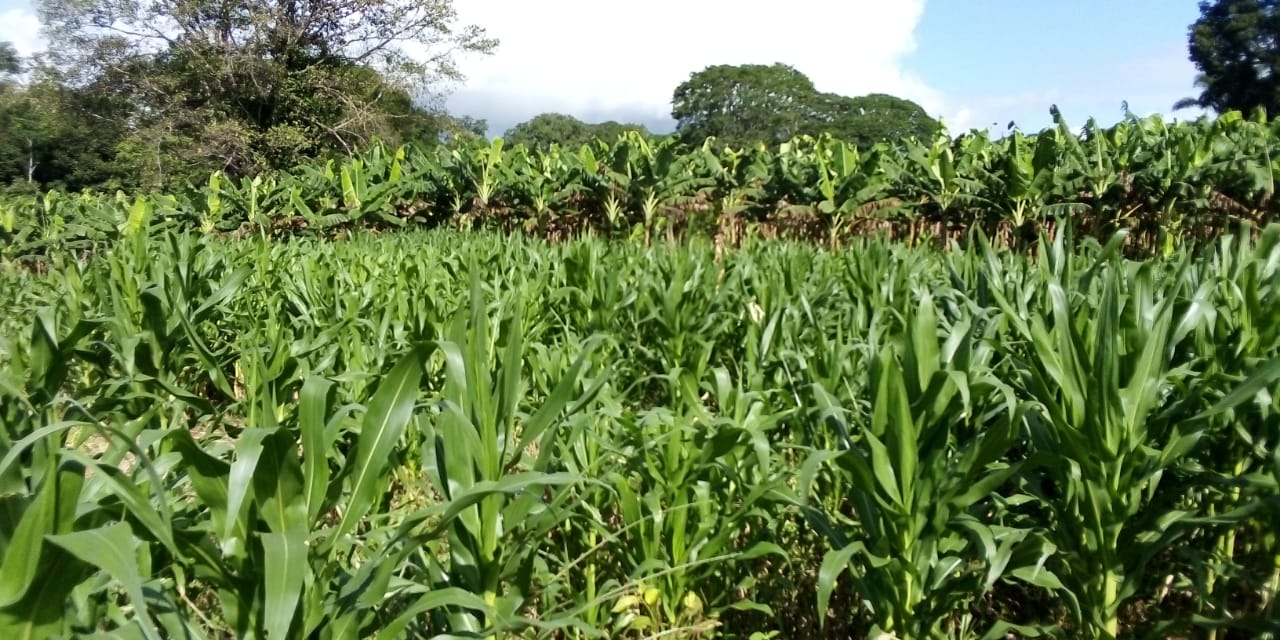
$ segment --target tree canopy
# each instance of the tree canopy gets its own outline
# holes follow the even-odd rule
[[[818,94],[811,80],[793,67],[779,63],[772,65],[715,65],[694,73],[674,90],[672,115],[677,123],[677,134],[689,141],[700,141],[713,136],[721,143],[732,146],[746,146],[758,143],[777,144],[804,132],[813,125]]]
[[[647,128],[638,124],[627,124],[610,121],[593,124],[584,122],[572,116],[558,113],[543,113],[517,125],[506,131],[503,137],[506,144],[512,146],[523,144],[528,147],[545,149],[556,143],[565,147],[580,147],[597,139],[611,141],[627,131],[636,131],[644,135],[649,135]]]
[[[42,128],[29,121],[22,134],[31,157],[45,134],[57,138],[56,151],[66,155],[77,118],[90,123],[111,149],[103,150],[141,186],[203,180],[212,169],[240,176],[271,168],[287,168],[309,157],[358,150],[377,137],[393,144],[408,140],[432,140],[475,128],[476,122],[453,119],[438,108],[442,88],[461,77],[453,63],[455,54],[492,51],[497,44],[478,27],[459,25],[451,0],[99,0],[35,0],[49,48],[20,92],[28,100],[38,95],[44,103]],[[0,50],[0,66],[10,67],[11,48]],[[25,108],[9,99],[5,118]],[[9,180],[13,171],[0,164],[0,179]]]
[[[677,122],[677,133],[687,141],[695,144],[714,136],[719,144],[740,147],[762,143],[774,145],[800,135],[830,134],[863,146],[912,136],[930,138],[941,126],[914,102],[884,94],[851,97],[819,92],[808,77],[791,66],[777,63],[772,65],[715,65],[695,73],[674,91],[672,116]]]
[[[1175,104],[1175,109],[1197,106],[1219,112],[1237,110],[1247,113],[1263,107],[1271,116],[1280,113],[1280,0],[1216,0],[1199,2],[1201,17],[1189,27],[1189,57],[1199,71],[1197,85],[1203,90],[1198,97],[1185,99]]]
[[[9,42],[0,41],[0,82],[7,81],[6,76],[18,73],[21,66],[20,61],[20,57],[13,45]]]
[[[924,108],[914,102],[886,94],[871,94],[853,98],[824,93],[825,103],[820,111],[821,117],[826,118],[820,128],[833,135],[862,147],[868,147],[882,141],[906,139],[912,137],[928,141],[937,133],[942,124],[927,114]]]

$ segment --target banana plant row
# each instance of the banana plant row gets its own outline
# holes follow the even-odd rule
[[[1184,242],[1200,242],[1244,222],[1259,227],[1276,218],[1275,179],[1280,160],[1280,124],[1231,114],[1184,124],[1133,116],[1109,128],[1092,121],[1076,132],[1058,115],[1054,126],[1030,135],[1015,130],[1000,139],[980,131],[923,141],[905,140],[859,149],[836,139],[803,137],[773,148],[723,149],[713,138],[693,149],[670,138],[648,139],[633,133],[577,148],[504,148],[503,141],[472,141],[449,147],[387,149],[377,145],[365,154],[232,181],[220,174],[175,193],[142,195],[49,193],[39,198],[0,201],[0,248],[10,256],[46,255],[50,250],[89,248],[144,218],[151,224],[246,234],[338,233],[357,228],[441,227],[521,229],[555,239],[585,233],[653,238],[701,233],[736,245],[745,234],[783,235],[839,244],[864,233],[879,232],[912,240],[954,238],[977,226],[1000,243],[1017,247],[1033,244],[1038,233],[1068,219],[1077,232],[1105,239],[1118,230],[1129,230],[1131,247],[1168,254]]]

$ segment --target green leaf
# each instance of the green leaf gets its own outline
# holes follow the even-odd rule
[[[44,544],[48,535],[71,530],[76,519],[84,483],[84,468],[77,463],[58,462],[54,460],[47,463],[44,478],[37,495],[24,512],[11,537],[4,544],[4,564],[0,566],[0,591],[4,597],[0,608],[13,605],[31,593],[32,587],[40,582],[66,580],[71,576],[48,573],[49,565],[57,561],[56,554]],[[50,586],[35,586],[36,591],[49,592]],[[8,530],[10,525],[6,521],[4,529]],[[39,580],[39,576],[45,576],[45,581]]]
[[[882,355],[879,369],[880,377],[872,421],[882,423],[884,431],[876,431],[885,434],[894,468],[892,473],[897,479],[900,502],[909,512],[915,505],[915,485],[919,458],[918,443],[919,433],[908,399],[901,366],[896,358],[887,349]],[[921,337],[920,341],[927,345],[925,355],[933,360],[921,370],[931,370],[936,368],[937,351],[936,338]]]
[[[264,555],[263,575],[264,583],[264,611],[266,638],[289,638],[289,632],[304,583],[309,573],[307,531],[293,530],[280,533],[266,533],[261,535]]]
[[[228,481],[227,516],[221,535],[225,545],[227,541],[235,539],[234,531],[241,517],[264,446],[262,441],[275,433],[274,429],[250,428],[244,430],[236,440],[234,461],[231,465]]]
[[[0,608],[9,606],[21,600],[35,579],[41,558],[41,549],[45,536],[53,532],[54,528],[56,504],[56,492],[52,486],[45,486],[25,510],[4,550],[3,565],[0,565]]]
[[[899,488],[899,484],[890,453],[884,443],[871,432],[865,432],[862,437],[870,449],[872,468],[880,492],[894,505],[901,511],[905,506],[904,497]]]
[[[46,638],[65,638],[70,624],[67,602],[73,591],[85,577],[86,569],[76,558],[59,547],[50,546],[45,548],[44,557],[49,559],[42,573],[47,579],[41,580],[30,589],[23,600],[10,607],[0,609],[0,637],[39,640]]]
[[[151,618],[142,585],[146,576],[141,575],[137,559],[138,543],[127,523],[116,523],[99,528],[47,536],[47,540],[71,553],[83,562],[104,571],[123,586],[133,605],[136,619],[149,640],[157,640],[161,637]]]
[[[455,607],[478,611],[488,618],[493,618],[493,609],[481,598],[460,588],[448,587],[441,589],[435,589],[423,595],[407,607],[403,613],[390,623],[376,636],[377,640],[389,640],[402,637],[403,632],[410,623],[424,613],[447,607]]]
[[[314,524],[324,505],[324,498],[329,486],[329,471],[328,442],[325,436],[329,392],[333,382],[318,376],[309,376],[304,383],[300,393],[299,408],[299,423],[303,456],[303,494],[307,508],[307,521]]]
[[[1226,412],[1255,397],[1259,392],[1280,380],[1280,357],[1274,357],[1256,369],[1242,382],[1217,403],[1207,410],[1196,416],[1192,420],[1203,420]]]
[[[79,454],[68,456],[93,469],[95,480],[100,480],[128,509],[130,514],[149,531],[154,538],[176,556],[183,556],[173,537],[173,528],[164,500],[164,495],[159,498],[161,509],[157,508],[137,484],[117,467],[100,464]]]
[[[1064,585],[1053,572],[1041,566],[1020,566],[1013,569],[1008,572],[1009,575],[1022,581],[1043,588],[1058,591],[1065,589]]]
[[[818,609],[819,617],[825,620],[828,610],[831,595],[835,587],[840,574],[846,570],[853,555],[863,550],[863,544],[855,543],[838,550],[830,551],[825,554],[818,574],[817,587]]]
[[[350,502],[335,530],[333,540],[341,539],[370,509],[375,499],[375,493],[393,450],[405,430],[420,392],[419,386],[428,352],[427,347],[419,346],[412,349],[381,382],[371,401],[361,427],[354,456],[349,460],[346,472],[351,475],[352,487]],[[335,544],[335,551],[344,547]]]

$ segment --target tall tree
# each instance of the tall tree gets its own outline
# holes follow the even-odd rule
[[[27,101],[19,99],[19,89],[12,77],[20,72],[21,67],[19,54],[9,41],[0,41],[0,187],[11,181],[22,183],[20,179],[16,180],[21,174],[23,155],[23,140],[29,137],[25,120],[18,112],[18,107]],[[29,180],[32,172],[28,165],[27,175]],[[31,157],[27,153],[28,163]]]
[[[672,115],[677,123],[677,133],[687,141],[698,143],[714,135],[718,143],[738,147],[759,143],[776,144],[805,132],[813,123],[818,93],[809,77],[790,66],[779,63],[771,65],[714,65],[693,74],[674,90]]]
[[[646,136],[650,135],[647,128],[638,124],[627,124],[610,121],[594,124],[584,122],[570,115],[555,113],[544,113],[516,125],[506,131],[503,137],[508,146],[523,145],[533,148],[547,149],[553,144],[577,148],[590,143],[597,139],[611,142],[627,131],[636,131]]]
[[[913,136],[929,140],[941,125],[916,103],[885,94],[851,97],[818,92],[809,78],[789,65],[712,66],[693,74],[674,91],[672,116],[677,120],[677,132],[687,143],[698,144],[712,135],[720,143],[737,148],[759,144],[775,145],[799,135],[829,134],[865,147],[886,140],[898,140]]]
[[[11,42],[4,41],[0,41],[0,82],[7,82],[9,76],[19,73],[21,66],[21,59]]]
[[[120,116],[132,132],[121,153],[154,170],[154,183],[198,176],[214,167],[237,175],[292,164],[306,157],[334,150],[353,150],[375,137],[390,139],[418,134],[438,119],[418,105],[438,95],[441,84],[460,78],[452,56],[460,52],[490,52],[497,44],[476,26],[459,27],[451,0],[36,0],[50,50],[49,61],[63,83],[77,90],[125,100],[136,107]]]
[[[1201,16],[1189,29],[1189,57],[1199,70],[1197,84],[1202,90],[1199,97],[1180,100],[1173,108],[1200,107],[1220,112],[1238,110],[1248,113],[1260,107],[1273,116],[1280,112],[1280,0],[1217,0],[1199,2]]]
[[[140,186],[138,168],[118,156],[118,147],[128,134],[124,120],[118,115],[133,109],[99,93],[77,91],[66,88],[37,70],[23,83],[0,90],[0,183],[25,191],[47,188],[61,188],[73,191],[88,187],[110,190]]]
[[[589,137],[588,124],[572,116],[558,113],[543,113],[511,127],[502,135],[506,145],[511,146],[522,145],[533,148],[546,148],[553,144],[565,145],[570,141],[585,140]]]
[[[941,124],[916,103],[887,94],[871,94],[853,98],[824,93],[819,117],[824,121],[822,128],[836,137],[862,147],[868,147],[883,141],[905,140],[912,137],[928,142],[941,129]]]

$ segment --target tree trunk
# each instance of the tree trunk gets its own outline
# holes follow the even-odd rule
[[[27,177],[27,181],[29,184],[33,182],[33,177],[36,164],[34,160],[33,141],[29,136],[26,140],[28,144],[28,158]]]

